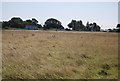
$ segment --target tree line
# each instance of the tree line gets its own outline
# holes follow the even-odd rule
[[[95,22],[91,23],[87,22],[85,26],[82,21],[83,20],[75,21],[77,20],[72,20],[69,24],[68,22],[68,26],[67,24],[68,28],[64,28],[62,25],[62,24],[59,20],[52,18],[46,20],[43,26],[40,24],[38,24],[38,20],[34,18],[30,19],[32,20],[29,19],[24,21],[19,17],[14,17],[12,18],[8,21],[3,21],[2,24],[2,28],[5,29],[9,29],[14,28],[19,29],[17,28],[22,29],[26,29],[24,28],[28,25],[33,25],[38,27],[38,29],[49,30],[49,29],[64,30],[70,31],[71,29],[75,31],[100,31],[101,27],[96,23]],[[112,31],[112,29],[108,29],[111,31]],[[117,29],[116,31],[118,31]],[[118,28],[119,30],[119,27]]]
[[[82,20],[79,21],[73,20],[68,24],[68,27],[74,29],[72,30],[81,31],[100,31],[100,26],[98,25],[94,22],[89,24],[89,22],[87,22],[86,27],[82,22]]]
[[[25,29],[25,26],[28,25],[37,25],[40,29],[42,27],[39,23],[38,25],[38,21],[34,18],[33,17],[31,21],[30,19],[28,20],[23,21],[21,18],[17,17],[14,17],[12,18],[8,21],[3,21],[2,23],[2,27],[3,29],[16,28]]]

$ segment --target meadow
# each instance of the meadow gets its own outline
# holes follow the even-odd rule
[[[2,33],[2,54],[3,52],[2,59],[2,75],[3,79],[117,79],[118,77],[118,33],[102,32],[88,32],[68,31],[43,31],[38,30],[34,31],[30,30],[3,30]]]

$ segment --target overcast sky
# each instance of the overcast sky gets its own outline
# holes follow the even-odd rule
[[[85,26],[88,20],[91,24],[91,22],[95,22],[103,28],[103,29],[112,28],[114,27],[115,28],[118,22],[118,2],[3,2],[2,5],[2,21],[9,20],[13,17],[20,17],[24,20],[28,19],[35,18],[39,21],[39,23],[43,25],[45,21],[49,18],[55,18],[62,22],[62,25],[65,27],[67,27],[67,24],[71,22],[72,19],[78,20],[82,20]]]

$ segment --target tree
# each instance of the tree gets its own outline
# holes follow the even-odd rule
[[[96,31],[97,27],[97,25],[94,21],[93,24],[92,31]]]
[[[85,27],[82,22],[82,20],[78,21],[77,22],[77,29],[81,31],[85,31]]]
[[[100,31],[100,29],[101,29],[99,25],[97,25],[96,31]]]
[[[101,26],[97,25],[94,21],[92,25],[92,23],[89,24],[89,31],[100,31],[100,27]]]
[[[111,32],[118,32],[118,29],[112,28],[114,29],[108,29],[110,33]]]
[[[120,23],[119,25],[118,23],[116,28],[120,29]]]
[[[116,28],[118,28],[117,31],[118,32],[120,32],[120,23],[119,25],[118,23]]]
[[[85,27],[82,22],[82,20],[79,21],[73,20],[72,19],[71,23],[68,24],[69,29],[70,28],[72,28],[72,30],[73,30],[80,31],[78,30],[84,31]]]
[[[100,31],[100,26],[98,25],[94,22],[93,24],[94,26],[94,31]]]
[[[14,28],[25,28],[26,25],[37,25],[39,27],[37,28],[42,28],[41,24],[38,24],[38,21],[34,18],[33,17],[31,21],[30,19],[25,21],[24,21],[19,17],[14,17],[12,18],[8,21],[3,21],[2,27],[3,29]]]
[[[86,29],[84,30],[89,31],[90,30],[90,26],[89,22],[87,22],[86,27]]]
[[[33,25],[34,24],[32,20],[26,20],[25,23],[27,25]]]
[[[61,25],[61,22],[56,19],[52,18],[49,19],[47,19],[44,26],[44,29],[52,29],[50,28],[56,29],[60,29],[61,30],[65,28]]]
[[[33,17],[31,21],[30,19],[25,21],[24,22],[24,26],[29,25],[34,25],[38,26],[39,29],[42,28],[42,25],[37,23],[39,22],[34,18]]]
[[[6,21],[3,21],[2,26],[3,29],[7,29],[10,28],[10,23]]]
[[[76,25],[76,20],[72,20],[71,23],[68,24],[68,27],[71,28],[73,29],[71,30],[75,30],[76,28],[75,29]]]
[[[13,28],[24,28],[23,21],[21,18],[17,17],[13,17],[12,19],[8,21],[10,27]]]
[[[42,26],[41,24],[37,24],[39,29],[43,27]]]
[[[38,21],[34,18],[31,19],[33,20],[27,19],[29,20],[24,21],[24,25],[38,25]]]
[[[65,29],[66,31],[70,31],[70,29],[66,28]]]
[[[32,22],[36,25],[38,22],[35,18],[32,18]]]

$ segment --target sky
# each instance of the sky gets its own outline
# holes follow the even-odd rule
[[[118,2],[120,0],[0,0],[3,2]]]
[[[118,14],[120,14],[120,2],[119,0],[118,7]],[[120,25],[120,15],[118,15],[118,22]]]
[[[67,24],[71,22],[72,19],[77,20],[82,20],[84,25],[86,25],[87,21],[91,22],[90,23],[96,22],[99,26],[100,25],[102,29],[115,28],[118,23],[118,2],[2,2],[2,17],[0,21],[7,21],[11,19],[13,17],[19,17],[23,19],[24,20],[35,18],[40,22],[38,23],[43,25],[46,20],[50,18],[54,18],[60,21],[64,27],[67,27]]]

